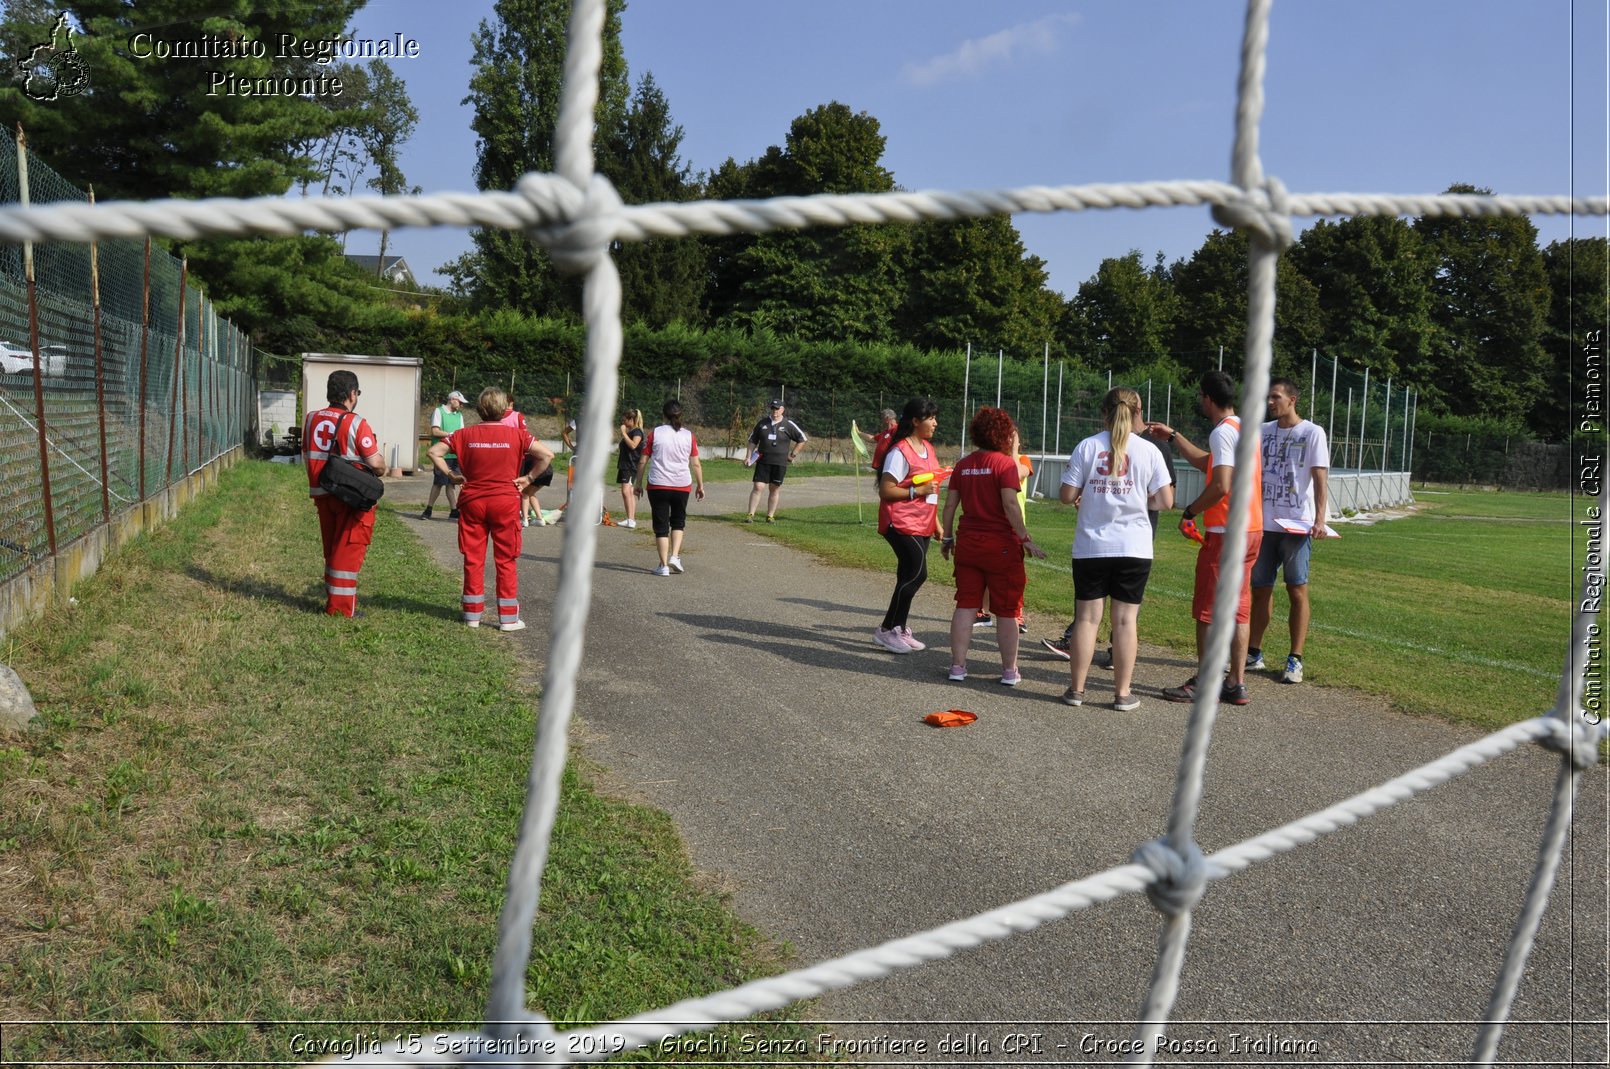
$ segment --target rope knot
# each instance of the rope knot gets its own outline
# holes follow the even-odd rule
[[[1293,244],[1295,240],[1289,209],[1289,200],[1283,184],[1276,178],[1270,177],[1260,186],[1245,190],[1234,201],[1213,206],[1211,213],[1215,221],[1230,228],[1251,231],[1282,252]]]
[[[557,202],[566,221],[533,227],[527,233],[530,238],[543,246],[559,269],[571,273],[584,273],[606,256],[618,230],[617,222],[624,204],[607,178],[595,172],[583,191],[571,186],[556,197],[552,178],[542,175],[526,175],[517,185],[517,191],[539,205]]]
[[[1131,862],[1144,866],[1157,876],[1157,880],[1145,890],[1154,908],[1171,917],[1177,917],[1189,911],[1203,895],[1209,876],[1209,868],[1200,849],[1194,842],[1189,844],[1183,853],[1169,846],[1166,839],[1157,839],[1144,844],[1135,851]]]
[[[1599,746],[1603,730],[1573,720],[1568,721],[1555,715],[1545,719],[1550,731],[1536,741],[1545,748],[1569,758],[1578,770],[1594,767],[1599,762]]]

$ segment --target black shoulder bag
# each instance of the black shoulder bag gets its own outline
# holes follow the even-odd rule
[[[346,417],[338,422],[331,449],[320,475],[319,486],[351,508],[361,512],[371,510],[384,494],[384,483],[366,467],[347,460],[342,456],[345,439],[344,429],[356,414],[349,412]]]

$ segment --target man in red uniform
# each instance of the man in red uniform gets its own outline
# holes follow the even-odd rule
[[[365,465],[377,475],[384,475],[386,469],[375,433],[367,421],[353,414],[360,392],[357,376],[351,371],[339,370],[330,373],[327,383],[327,406],[309,413],[305,421],[303,438],[310,493],[318,510],[325,563],[326,614],[355,617],[357,581],[372,536],[375,512],[355,510],[331,495],[319,485],[324,466],[332,456]],[[336,441],[338,426],[342,440]]]
[[[520,494],[549,468],[554,454],[532,437],[523,425],[512,426],[502,421],[511,407],[506,392],[493,386],[482,391],[475,406],[482,422],[459,429],[430,447],[429,454],[434,469],[462,487],[459,497],[459,547],[464,559],[462,604],[463,620],[470,626],[479,628],[485,608],[484,580],[487,540],[492,541],[496,580],[498,630],[511,633],[526,628],[519,611],[517,562],[521,549]],[[457,455],[460,472],[451,472],[445,458],[450,451]],[[527,455],[534,459],[531,470],[522,476],[520,468]]]

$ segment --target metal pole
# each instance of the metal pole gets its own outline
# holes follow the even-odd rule
[[[187,283],[187,259],[181,261],[181,271],[176,332],[175,365],[170,404],[167,453],[164,474],[164,488],[172,484],[173,467],[174,421],[178,410],[182,352],[184,329],[184,307]]]
[[[967,342],[964,372],[964,387],[961,408],[961,433],[959,441],[962,452],[966,452],[968,417],[968,398],[970,383],[971,343]]]
[[[110,505],[108,485],[109,476],[106,439],[106,417],[102,337],[101,304],[99,289],[98,260],[98,242],[92,242],[90,248],[91,286],[96,389],[101,479],[101,495],[103,510],[103,523],[110,523]],[[93,186],[88,189],[89,202],[92,207],[95,202]]]
[[[43,376],[38,327],[35,272],[32,241],[25,241],[23,246],[30,347],[32,351],[36,408],[36,423],[39,449],[42,486],[42,500],[49,552],[53,557],[57,550],[49,467],[48,439],[45,416],[43,388]],[[17,126],[17,148],[20,203],[25,209],[29,204],[29,188],[26,141],[20,122]]]
[[[1385,414],[1383,418],[1383,441],[1380,471],[1384,474],[1386,470],[1389,447],[1391,379],[1389,375],[1386,386]]]
[[[1058,410],[1056,425],[1055,451],[1059,455],[1061,454],[1060,443],[1060,428],[1062,413],[1063,384],[1065,365],[1064,361],[1059,360]]]
[[[1406,391],[1405,406],[1405,432],[1400,450],[1400,467],[1406,472],[1410,471],[1408,464],[1409,450],[1413,432],[1412,421],[1414,413],[1410,409],[1410,396]],[[1417,394],[1413,394],[1413,400],[1417,405]]]
[[[1313,348],[1312,353],[1310,391],[1310,406],[1309,421],[1313,421],[1317,396],[1317,348]]]
[[[1413,436],[1414,430],[1417,425],[1418,405],[1418,390],[1414,394],[1414,402],[1411,417],[1411,424],[1408,438],[1409,442],[1406,464],[1406,470],[1410,471],[1412,476],[1413,450]]]
[[[1333,356],[1333,371],[1330,410],[1327,426],[1327,437],[1328,441],[1334,441],[1334,414],[1337,386],[1337,374],[1339,362],[1337,358]],[[1343,458],[1343,466],[1347,465],[1345,454]]]
[[[1166,395],[1165,418],[1164,422],[1166,426],[1171,424],[1172,382],[1167,384]]]
[[[1223,356],[1224,348],[1221,344],[1218,349],[1218,370],[1222,371],[1223,365]]]
[[[208,337],[208,327],[207,304],[205,297],[198,294],[197,385],[198,389],[196,429],[197,451],[197,469],[206,463],[204,435],[207,406],[205,391],[205,354]],[[190,407],[187,402],[185,409],[188,415]]]
[[[997,401],[996,407],[1000,408],[1002,404],[1002,381],[1004,365],[1004,349],[998,349]]]
[[[1042,431],[1040,443],[1043,455],[1045,451],[1045,439],[1047,434],[1048,420],[1049,376],[1049,343],[1044,344],[1044,367],[1042,397]]]
[[[1358,470],[1363,471],[1363,456],[1367,434],[1367,419],[1368,397],[1369,373],[1370,369],[1366,365],[1364,373],[1364,379],[1361,394],[1361,434],[1358,446],[1358,459],[1357,466]]]
[[[140,353],[139,434],[139,492],[142,502],[146,496],[146,425],[148,386],[148,346],[150,330],[150,269],[151,237],[146,237],[145,242],[142,293],[142,311]]]
[[[1347,406],[1344,427],[1343,468],[1348,467],[1351,445],[1350,437],[1351,433],[1351,412],[1353,400],[1353,388],[1349,387]]]
[[[1152,409],[1152,379],[1148,378],[1147,383],[1147,393],[1146,410],[1149,419]]]

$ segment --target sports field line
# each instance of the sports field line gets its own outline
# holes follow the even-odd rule
[[[1532,666],[1497,660],[1457,651],[1452,651],[1400,639],[1319,622],[1311,622],[1309,630],[1335,634],[1379,644],[1387,648],[1397,647],[1425,653],[1463,663],[1511,671],[1539,678],[1553,680],[1558,678],[1558,674],[1537,669]],[[1174,589],[1164,585],[1149,584],[1146,589],[1146,595],[1183,602],[1191,601],[1192,592]],[[1067,575],[1068,568],[1050,564],[1048,560],[1030,558],[1026,563]]]

